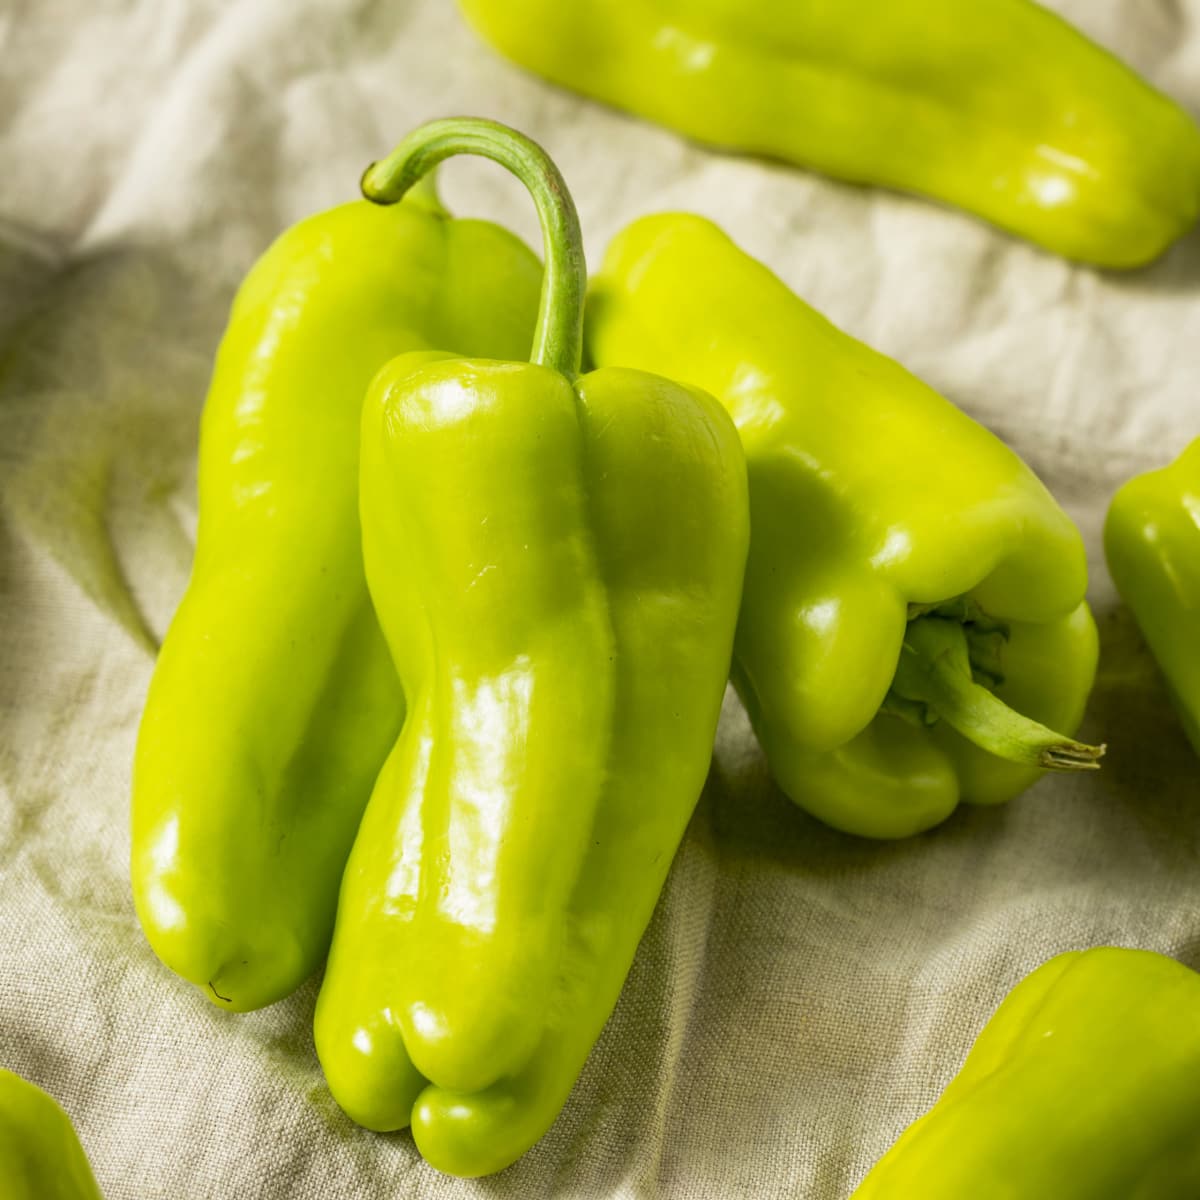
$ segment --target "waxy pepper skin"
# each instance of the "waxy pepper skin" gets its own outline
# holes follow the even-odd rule
[[[345,873],[331,953],[314,1020],[317,1050],[333,1095],[354,1120],[379,1131],[411,1125],[418,1148],[437,1169],[466,1177],[499,1171],[525,1152],[554,1121],[616,1001],[706,776],[732,648],[748,539],[745,467],[734,425],[714,398],[659,377],[619,368],[579,375],[585,273],[577,217],[562,179],[542,150],[504,126],[464,118],[433,123],[416,131],[363,178],[366,195],[390,203],[441,158],[463,152],[493,157],[527,183],[545,233],[546,279],[530,363],[418,353],[393,359],[372,383],[362,418],[361,514],[367,581],[408,700],[408,720],[378,779]]]
[[[1166,680],[1186,733],[1200,755],[1200,438],[1195,439],[1171,465],[1130,479],[1113,497],[1106,520],[1104,542],[1109,569],[1121,595],[1132,612]]]
[[[517,63],[557,83],[670,127],[703,143],[790,161],[851,182],[888,186],[956,206],[1056,253],[1103,267],[1126,268],[1146,264],[1195,224],[1200,212],[1200,128],[1185,110],[1044,6],[1024,0],[853,0],[459,0],[463,11],[483,36]]]
[[[0,1194],[7,1200],[103,1200],[88,1160],[67,1114],[50,1095],[11,1071],[0,1069]]]
[[[1037,779],[1041,769],[1093,768],[1101,752],[1053,731],[1078,727],[1098,661],[1096,629],[1084,600],[1087,566],[1080,534],[1027,466],[993,435],[895,363],[836,329],[710,222],[688,214],[666,214],[637,220],[614,240],[592,285],[586,334],[592,362],[660,371],[711,392],[725,405],[738,428],[747,458],[753,530],[732,675],[777,782],[796,803],[839,830],[875,837],[903,837],[942,822],[959,803],[992,804],[1010,799]]]
[[[191,577],[160,651],[142,718],[133,773],[131,874],[136,908],[147,938],[162,961],[222,1008],[241,1011],[266,1005],[289,994],[318,967],[328,948],[341,873],[372,785],[403,720],[403,696],[366,589],[357,508],[359,433],[365,388],[381,366],[399,351],[435,347],[488,355],[517,355],[532,333],[540,271],[536,258],[517,238],[486,222],[451,219],[426,196],[388,210],[360,201],[313,216],[284,233],[254,266],[236,296],[205,405],[200,438],[198,537]]]

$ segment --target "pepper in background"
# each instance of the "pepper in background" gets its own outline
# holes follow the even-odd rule
[[[1172,465],[1139,476],[1127,482],[1112,498],[1104,530],[1105,556],[1119,592],[1131,609],[1141,631],[1165,677],[1189,740],[1200,755],[1200,438],[1195,439]]]
[[[191,580],[162,646],[142,718],[134,767],[132,879],[136,907],[146,936],[161,960],[223,1008],[246,1011],[288,995],[317,968],[328,947],[342,871],[373,783],[403,721],[402,693],[366,589],[357,512],[358,449],[362,399],[371,378],[392,356],[407,349],[437,347],[490,355],[520,354],[532,332],[541,265],[519,240],[491,223],[450,219],[429,194],[390,211],[359,201],[313,216],[284,233],[254,266],[235,299],[204,410],[199,465],[199,529]]]
[[[49,1094],[10,1071],[0,1068],[0,1184],[4,1200],[103,1200],[88,1160],[67,1114]]]
[[[873,837],[906,837],[942,821],[959,803],[994,804],[1010,799],[1038,778],[1041,769],[1093,768],[1101,752],[1054,732],[1080,723],[1097,664],[1097,633],[1085,601],[1086,561],[1080,534],[1031,471],[993,435],[895,363],[837,330],[710,222],[685,213],[637,220],[613,241],[591,291],[586,329],[591,362],[655,370],[708,390],[726,405],[741,435],[749,472],[752,536],[732,674],[776,780],[794,801],[835,828]]]
[[[616,1001],[705,779],[729,666],[748,538],[745,466],[734,426],[715,399],[662,378],[613,368],[579,377],[585,273],[577,216],[558,170],[539,147],[503,125],[462,118],[421,127],[363,177],[366,196],[390,204],[440,159],[463,152],[492,157],[527,184],[544,231],[546,275],[531,364],[409,353],[388,364],[370,388],[363,415],[361,513],[368,583],[406,693],[409,717],[371,797],[344,877],[333,944],[315,1015],[316,1045],[332,1094],[355,1121],[381,1131],[409,1125],[425,1159],[442,1171],[469,1177],[499,1171],[525,1152],[554,1122]]]
[[[1061,954],[1041,966],[1013,989],[980,1034],[961,1069],[931,1110],[909,1127],[853,1194],[852,1200],[1010,1200],[1013,1196],[1062,1200],[1194,1200],[1200,1190],[1200,975],[1171,959],[1149,951],[1105,947]]]
[[[460,0],[461,7],[482,35],[515,62],[557,83],[670,127],[704,143],[784,159],[847,180],[922,194],[956,206],[1065,257],[1106,267],[1129,268],[1151,261],[1195,223],[1200,212],[1200,129],[1184,110],[1053,13],[1025,0],[896,0]]]

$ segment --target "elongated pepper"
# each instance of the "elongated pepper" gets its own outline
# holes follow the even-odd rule
[[[637,220],[614,240],[592,285],[587,340],[593,362],[662,371],[713,392],[735,419],[747,457],[753,532],[732,674],[776,779],[793,801],[836,828],[873,837],[907,836],[942,821],[959,803],[994,804],[1014,797],[1047,769],[1092,769],[1103,751],[1065,736],[1080,723],[1097,664],[1096,628],[1084,600],[1087,564],[1080,534],[1030,469],[992,434],[892,361],[837,330],[711,223],[689,214],[666,214]]]
[[[135,903],[147,939],[162,961],[222,1008],[246,1011],[285,997],[318,967],[328,948],[341,874],[371,787],[403,720],[403,696],[366,589],[357,509],[359,434],[364,389],[381,366],[401,350],[434,347],[498,355],[520,353],[533,327],[539,273],[536,258],[518,239],[490,223],[451,219],[428,195],[388,211],[360,200],[314,216],[284,233],[254,266],[235,299],[204,408],[200,444],[198,537],[191,577],[160,651],[142,717],[133,772],[131,876]]]
[[[673,128],[704,143],[784,159],[843,179],[919,193],[956,206],[1066,257],[1107,267],[1132,268],[1158,256],[1200,217],[1200,128],[1185,110],[1047,8],[1024,0],[911,0],[467,0],[459,4],[482,35],[514,61],[552,81]]]
[[[420,128],[364,177],[365,194],[389,204],[436,162],[458,152],[493,157],[527,184],[544,229],[546,273],[531,362],[493,361],[424,353],[401,355],[372,383],[363,412],[360,504],[368,584],[409,703],[407,722],[376,783],[345,873],[332,949],[315,1014],[316,1047],[334,1097],[357,1122],[381,1131],[411,1125],[420,1152],[443,1172],[475,1176],[501,1170],[531,1146],[555,1119],[617,998],[707,773],[732,647],[749,534],[745,467],[734,425],[714,398],[659,377],[619,368],[579,375],[585,271],[575,207],[554,164],[528,139],[490,122],[458,118]]]
[[[964,1064],[933,1107],[906,1130],[853,1194],[852,1200],[1009,1200],[1016,1197],[1062,1200],[1189,1200],[1200,1192],[1200,975],[1170,958],[1144,950],[1102,947],[1060,954],[1035,970],[1010,992],[979,1035]]]

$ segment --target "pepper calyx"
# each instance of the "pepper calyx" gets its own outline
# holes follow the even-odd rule
[[[979,748],[1006,760],[1043,769],[1065,771],[1097,769],[1106,748],[1074,741],[1013,710],[976,678],[989,676],[985,663],[982,670],[975,661],[981,654],[978,638],[995,639],[999,630],[977,634],[974,657],[971,636],[961,620],[937,614],[931,608],[908,623],[894,681],[882,710],[904,716],[915,705],[923,706],[928,717],[944,721]],[[988,650],[995,650],[995,641],[982,643]]]

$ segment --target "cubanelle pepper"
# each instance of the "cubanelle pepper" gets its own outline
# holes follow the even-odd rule
[[[374,373],[399,351],[432,347],[488,355],[515,355],[529,344],[541,271],[535,255],[516,238],[489,222],[449,219],[430,192],[388,211],[360,200],[311,217],[284,233],[254,266],[236,296],[205,403],[200,444],[198,537],[191,578],[158,657],[139,732],[133,778],[131,875],[137,911],[148,940],[163,962],[224,1009],[249,1010],[283,998],[316,969],[327,951],[342,871],[374,780],[402,724],[404,699],[364,581],[357,505],[359,436],[363,395]]]
[[[5,1200],[102,1200],[92,1169],[67,1113],[48,1093],[9,1070],[0,1068],[0,1190]]]
[[[363,412],[360,505],[367,581],[408,700],[407,722],[377,781],[345,872],[331,952],[315,1015],[316,1048],[333,1095],[353,1120],[378,1131],[409,1126],[425,1159],[442,1171],[467,1177],[499,1171],[525,1152],[554,1121],[615,1003],[704,782],[729,665],[749,535],[745,467],[735,428],[715,399],[665,379],[619,368],[579,375],[585,274],[577,216],[560,174],[539,147],[501,125],[461,117],[421,127],[363,177],[366,196],[388,204],[448,154],[473,153],[497,160],[525,183],[537,204],[546,244],[543,296],[530,363],[411,353],[392,360],[372,383]]]
[[[856,1200],[1009,1200],[1016,1197],[1061,1200],[1192,1200],[1200,1190],[1200,975],[1172,959],[1149,951],[1106,947],[1061,954],[1039,967],[1005,998],[974,1044],[964,1064],[932,1109],[908,1128],[852,1195]]]
[[[1084,746],[1052,730],[1078,727],[1097,666],[1097,633],[1085,601],[1086,561],[1080,534],[1030,469],[992,434],[895,363],[837,330],[707,220],[685,213],[639,219],[615,238],[592,285],[586,334],[593,363],[651,369],[706,389],[724,403],[738,428],[747,458],[753,530],[732,675],[777,782],[795,802],[836,828],[873,837],[901,837],[936,825],[962,800],[989,805],[1011,799],[1044,770],[1094,767],[1103,748]]]
[[[1193,747],[1200,755],[1200,438],[1195,439],[1172,465],[1130,479],[1113,497],[1106,520],[1103,540],[1110,572],[1163,673],[1180,718]]]
[[[709,144],[788,160],[846,180],[920,193],[956,206],[1066,257],[1109,267],[1134,267],[1153,259],[1194,224],[1200,212],[1200,129],[1185,111],[1044,6],[1024,0],[914,0],[469,0],[459,3],[479,32],[513,61],[559,84],[655,121]]]

